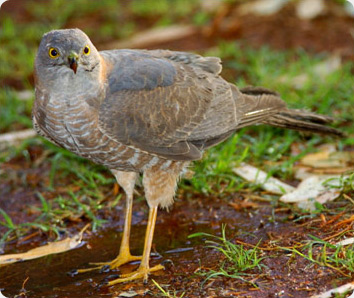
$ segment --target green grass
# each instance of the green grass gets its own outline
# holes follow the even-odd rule
[[[31,115],[31,111],[33,103],[33,98],[28,100],[20,100],[16,92],[9,88],[0,89],[0,134],[9,131],[13,131],[32,127]]]
[[[197,1],[173,0],[151,0],[148,6],[141,1],[133,0],[127,5],[115,0],[92,1],[88,0],[69,1],[49,0],[44,3],[32,0],[25,8],[27,21],[17,21],[6,15],[0,19],[0,63],[1,67],[0,80],[5,80],[6,84],[0,91],[0,133],[18,130],[31,127],[31,110],[33,99],[21,100],[13,87],[32,90],[32,77],[34,56],[42,34],[54,28],[80,26],[77,20],[91,20],[84,29],[93,39],[98,44],[130,36],[137,31],[149,27],[181,22],[188,18],[197,24],[205,24],[210,16],[198,10]],[[223,42],[204,54],[222,57],[225,78],[241,87],[249,85],[259,85],[278,91],[291,108],[304,108],[350,121],[354,112],[354,87],[353,64],[347,63],[324,78],[319,78],[313,67],[329,58],[326,54],[310,55],[301,50],[291,51],[276,51],[265,47],[253,49],[239,43]],[[181,188],[193,194],[210,194],[226,197],[244,188],[258,187],[244,181],[233,173],[232,169],[242,162],[249,162],[275,176],[285,179],[293,179],[293,166],[304,154],[314,151],[318,145],[325,143],[337,143],[340,150],[354,146],[354,126],[349,124],[340,128],[350,136],[339,140],[328,137],[316,136],[309,137],[297,132],[262,126],[244,128],[227,141],[205,152],[204,159],[195,163],[193,167],[195,174],[192,179],[182,180]],[[44,194],[39,195],[40,209],[43,214],[34,224],[53,225],[59,228],[65,228],[68,223],[67,219],[82,216],[93,222],[95,227],[102,223],[98,215],[100,209],[107,207],[111,208],[120,201],[120,195],[111,203],[106,202],[107,189],[112,187],[114,179],[104,167],[96,166],[39,138],[23,142],[19,147],[0,152],[0,164],[23,156],[27,162],[32,162],[27,149],[34,145],[43,147],[47,155],[46,161],[50,164],[48,176],[42,186],[45,191],[52,191],[63,186],[70,179],[79,191],[68,190],[52,199],[47,199]],[[25,233],[23,227],[14,224],[2,213],[1,224],[19,235]],[[353,193],[353,174],[347,179],[343,180],[344,192]],[[299,155],[292,156],[291,147],[296,142],[303,152]],[[304,74],[307,78],[300,88],[293,81]],[[6,172],[0,172],[0,179],[8,179]]]
[[[180,298],[184,297],[184,293],[185,295],[184,291],[181,295],[177,296],[177,291],[175,291],[172,293],[171,294],[169,290],[165,290],[161,284],[157,283],[153,278],[152,281],[158,289],[160,292],[162,297],[175,298]]]
[[[226,226],[223,224],[221,231],[221,236],[217,236],[206,233],[196,233],[189,236],[189,238],[200,237],[211,239],[212,240],[205,240],[206,245],[222,254],[223,260],[217,270],[211,269],[205,272],[199,273],[206,277],[205,281],[211,278],[221,277],[225,277],[237,279],[254,284],[245,278],[252,275],[250,272],[254,272],[256,270],[260,270],[262,266],[261,262],[263,258],[257,244],[254,248],[247,249],[242,245],[236,244],[227,239],[226,234]]]
[[[0,214],[3,219],[4,220],[0,220],[0,225],[6,227],[7,231],[1,236],[0,241],[0,248],[2,248],[6,241],[12,240],[17,238],[23,235],[28,233],[31,229],[39,230],[46,233],[54,233],[57,238],[60,234],[60,230],[55,224],[54,226],[51,222],[43,221],[43,219],[40,215],[34,222],[27,222],[19,224],[15,224],[11,218],[4,210],[0,208]]]
[[[354,271],[354,245],[343,246],[339,245],[335,245],[310,235],[313,240],[308,241],[308,242],[301,250],[294,248],[282,248],[294,254],[298,255],[317,265],[330,268],[340,273],[344,276],[349,277],[353,275]]]
[[[330,187],[333,188],[342,189],[342,192],[345,193],[354,191],[354,173],[351,173],[351,174],[339,177],[340,178],[332,178],[325,181],[325,185]]]

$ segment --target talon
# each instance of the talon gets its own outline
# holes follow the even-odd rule
[[[74,269],[72,270],[68,272],[67,271],[67,275],[71,276],[72,277],[73,277],[79,273],[80,272],[76,269]]]
[[[172,260],[171,259],[167,259],[163,261],[162,260],[161,266],[162,264],[165,268],[165,270],[167,266],[167,269],[170,269],[174,267],[174,264]]]
[[[121,275],[119,274],[114,274],[110,275],[104,278],[105,281],[107,281],[120,278]]]
[[[105,287],[109,285],[109,282],[107,281],[103,281],[98,285],[98,289],[103,288],[101,287]]]
[[[104,265],[100,268],[99,273],[106,273],[110,271],[111,270],[110,265]]]
[[[162,255],[157,252],[152,252],[150,255],[150,257],[158,258],[158,259],[162,258]]]
[[[150,268],[143,266],[139,266],[137,270],[126,274],[122,274],[120,278],[110,281],[109,282],[109,286],[119,283],[136,280],[141,279],[143,279],[144,284],[146,284],[148,280],[148,275],[152,272],[153,272],[165,269],[163,265],[160,264]]]

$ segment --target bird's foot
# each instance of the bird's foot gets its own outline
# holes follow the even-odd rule
[[[133,256],[129,253],[120,253],[115,259],[109,262],[97,263],[91,263],[94,265],[98,265],[102,267],[107,267],[108,265],[110,269],[116,269],[120,267],[120,266],[130,262],[137,261],[142,259],[142,256]]]
[[[90,264],[95,266],[96,267],[75,270],[78,273],[83,273],[95,270],[98,270],[102,272],[106,272],[111,270],[116,269],[125,264],[131,262],[139,260],[143,259],[142,258],[142,256],[133,256],[128,252],[123,252],[118,255],[115,259],[109,262],[94,263],[90,263]]]
[[[165,269],[163,265],[160,264],[153,267],[152,268],[139,266],[137,270],[130,273],[124,274],[123,274],[117,279],[107,282],[106,286],[111,286],[120,283],[139,279],[143,279],[144,283],[146,283],[148,278],[148,275],[152,272]]]

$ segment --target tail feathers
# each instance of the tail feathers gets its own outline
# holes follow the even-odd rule
[[[254,87],[250,86],[238,90],[235,86],[233,89],[236,100],[237,115],[240,120],[237,126],[238,129],[247,126],[259,123],[261,123],[283,128],[339,136],[344,136],[344,133],[327,125],[334,121],[334,119],[328,116],[315,114],[307,111],[287,108],[285,102],[281,99],[279,94],[275,92],[262,87]]]
[[[305,121],[309,121],[314,123],[323,124],[327,124],[332,123],[335,119],[332,117],[326,115],[318,114],[304,110],[294,109],[289,109],[291,110],[286,110],[280,113],[281,115],[289,117],[295,119]]]
[[[325,125],[331,123],[334,119],[328,116],[320,115],[313,113],[301,110],[288,110],[288,109],[273,115],[262,122],[262,123],[270,125],[277,127],[286,128],[295,130],[312,132],[316,133],[334,135],[334,136],[343,137],[344,133],[334,128]]]

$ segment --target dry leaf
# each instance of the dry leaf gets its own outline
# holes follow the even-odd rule
[[[35,131],[32,129],[28,129],[26,130],[12,132],[0,135],[0,151],[6,149],[11,146],[15,146],[19,144],[24,140],[33,137],[37,135]]]
[[[349,166],[349,163],[353,161],[354,159],[354,152],[337,152],[321,151],[323,152],[312,153],[305,156],[301,159],[301,164],[315,168],[340,168]]]
[[[341,193],[341,189],[332,187],[339,187],[340,183],[339,179],[341,176],[314,176],[309,177],[302,181],[294,191],[286,194],[280,197],[281,201],[289,203],[297,203],[300,208],[308,210],[314,210],[316,202],[323,204],[326,202],[331,201],[338,197]],[[324,185],[324,182],[329,179],[333,179],[329,185]]]
[[[348,238],[340,241],[335,244],[335,245],[340,246],[344,246],[349,245],[354,243],[354,237],[350,237],[352,238]]]
[[[332,73],[340,68],[342,64],[340,55],[334,54],[325,60],[313,66],[312,69],[313,74],[318,80],[323,81]],[[289,84],[290,85],[297,89],[302,89],[307,82],[312,78],[306,73],[294,77],[286,75],[280,77],[279,80],[280,82]]]
[[[290,192],[296,189],[294,187],[279,180],[273,177],[268,177],[267,173],[247,164],[241,164],[241,166],[233,169],[235,173],[243,178],[248,181],[260,184],[262,188],[266,190],[275,194],[282,194]]]
[[[354,290],[354,282],[352,282],[347,284],[346,284],[334,289],[328,291],[317,295],[312,296],[309,298],[330,298],[335,296],[335,294],[338,294],[345,293],[351,290]],[[347,298],[352,298],[354,297],[353,293],[352,295]]]
[[[323,14],[326,8],[325,5],[324,0],[303,0],[298,3],[298,4],[296,8],[297,16],[302,19],[311,19],[315,18],[320,15]]]
[[[241,14],[247,14],[266,15],[271,15],[276,13],[282,9],[289,1],[290,0],[257,0],[259,1],[247,2],[244,4],[240,5],[239,10]]]
[[[82,238],[83,232],[87,229],[88,225],[78,234],[73,237],[67,238],[63,240],[49,243],[43,246],[35,248],[23,253],[2,255],[0,257],[0,265],[6,265],[18,262],[34,259],[53,254],[56,254],[68,251],[76,248],[82,245]]]
[[[201,0],[200,3],[201,9],[206,12],[213,12],[217,10],[220,6],[223,3],[219,0]]]
[[[235,203],[236,202],[231,202],[228,204],[234,208],[234,209],[238,211],[238,210],[252,208],[250,209],[255,209],[259,207],[260,206],[256,203],[248,201],[242,201]]]
[[[123,41],[107,44],[103,47],[110,49],[119,48],[146,48],[155,44],[163,43],[181,39],[186,38],[192,36],[197,33],[198,29],[194,26],[190,25],[174,25],[169,27],[159,28],[155,28],[144,31],[136,34],[131,38]]]
[[[135,297],[135,296],[139,295],[136,291],[132,290],[129,290],[131,291],[123,292],[119,293],[117,297]]]
[[[22,91],[18,91],[16,97],[20,100],[24,101],[28,101],[32,99],[34,97],[34,93],[33,90],[24,90]]]
[[[347,0],[347,2],[345,4],[345,10],[347,14],[353,17],[354,17],[354,0]]]

